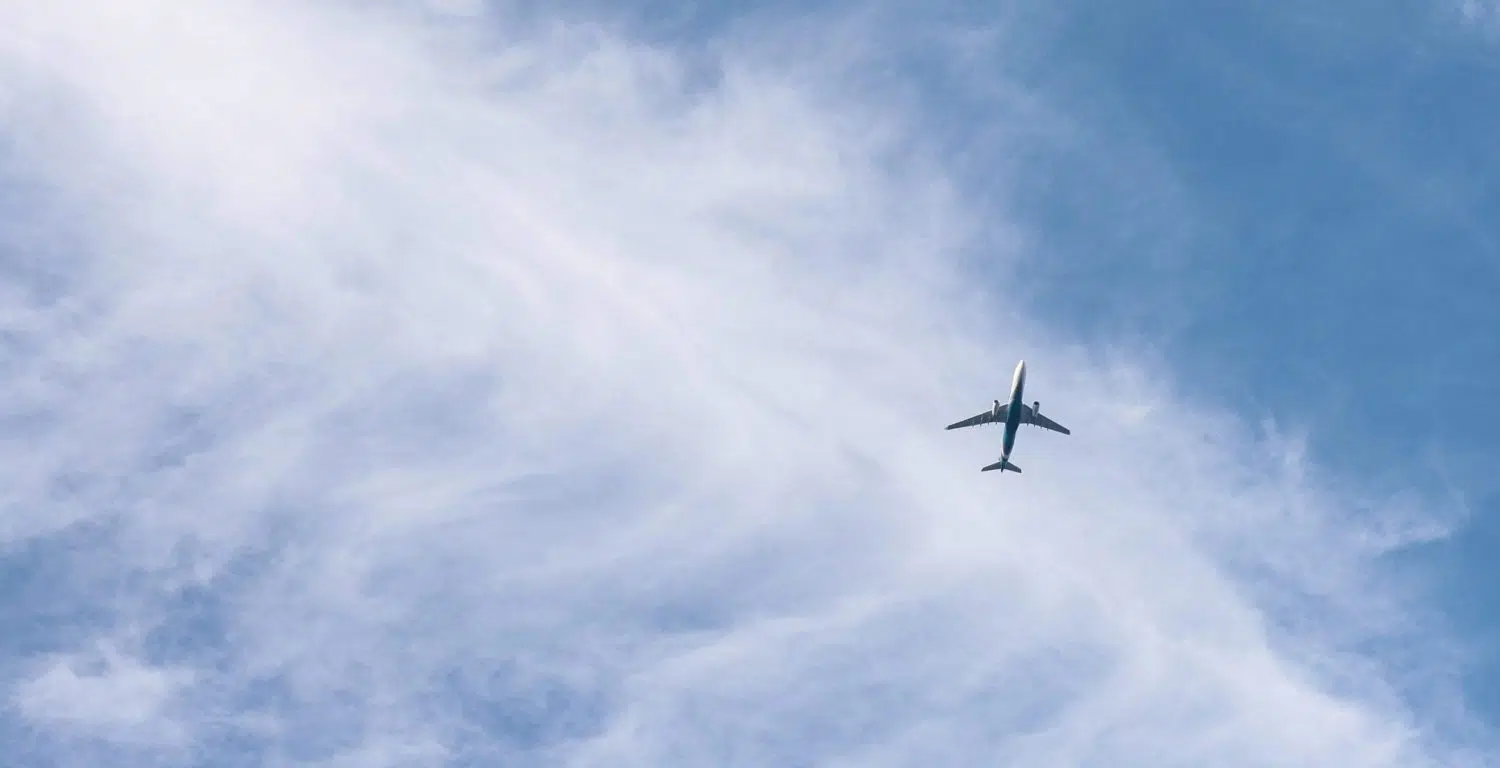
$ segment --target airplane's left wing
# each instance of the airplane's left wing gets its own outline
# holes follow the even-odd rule
[[[974,426],[994,422],[1003,422],[1007,418],[1008,404],[999,406],[998,415],[994,409],[986,411],[964,420],[951,424],[945,428],[949,430]]]
[[[1026,422],[1047,429],[1067,435],[1071,434],[1070,430],[1027,406],[1026,409]]]

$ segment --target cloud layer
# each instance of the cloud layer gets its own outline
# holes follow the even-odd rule
[[[613,28],[458,5],[211,3],[191,7],[148,0],[6,7],[0,17],[0,115],[4,125],[3,484],[4,595],[22,626],[0,656],[13,703],[4,726],[31,760],[62,763],[411,765],[1417,765],[1457,760],[1449,731],[1463,713],[1441,684],[1444,646],[1378,564],[1383,553],[1444,532],[1446,517],[1420,503],[1371,502],[1307,466],[1296,440],[1177,397],[1163,368],[1133,352],[1070,343],[1023,317],[1007,292],[1034,254],[999,212],[974,205],[878,66],[879,30],[863,22],[823,22],[827,36],[761,30],[690,50],[641,43]],[[1025,476],[979,475],[996,451],[996,432],[943,433],[941,425],[985,408],[1023,355],[1031,364],[1030,393],[1075,435],[1024,432],[1015,457]],[[992,267],[982,286],[966,270],[980,254]]]

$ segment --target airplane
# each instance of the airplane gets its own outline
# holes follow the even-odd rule
[[[999,461],[984,467],[980,471],[999,470],[1003,473],[1007,469],[1020,474],[1021,468],[1009,461],[1018,428],[1020,424],[1031,424],[1067,435],[1072,433],[1067,428],[1041,415],[1039,400],[1028,406],[1021,401],[1026,373],[1026,362],[1021,360],[1015,369],[1009,402],[1005,405],[995,399],[992,409],[967,419],[948,425],[947,430],[991,423],[1003,423],[1005,427],[1003,442],[1003,451]]]

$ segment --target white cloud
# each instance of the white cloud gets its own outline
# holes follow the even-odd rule
[[[27,718],[40,722],[98,732],[107,737],[131,741],[142,739],[159,744],[170,744],[182,738],[180,731],[165,713],[173,693],[189,681],[190,675],[180,671],[153,668],[105,646],[92,654],[62,656],[51,660],[41,673],[17,687],[16,703]]]
[[[1440,6],[1440,12],[1449,19],[1455,13],[1460,22],[1483,33],[1492,33],[1500,28],[1500,3],[1495,0],[1457,0]]]
[[[149,690],[121,698],[135,728],[176,729],[199,743],[199,760],[245,745],[266,764],[388,765],[454,763],[614,765],[828,764],[1225,765],[1416,765],[1448,757],[1370,642],[1431,643],[1376,566],[1380,553],[1431,533],[1433,512],[1354,507],[1355,494],[1327,488],[1299,452],[1172,392],[1168,374],[1134,359],[1068,345],[962,274],[958,257],[988,246],[1002,274],[1030,259],[997,211],[976,210],[921,147],[920,122],[880,99],[861,26],[827,37],[749,38],[721,47],[713,63],[633,42],[604,27],[436,20],[388,6],[230,2],[185,6],[149,1],[10,6],[0,12],[0,85],[12,176],[45,190],[25,197],[46,237],[13,238],[0,399],[19,432],[0,458],[7,540],[43,544],[74,520],[113,520],[119,529],[88,567],[135,576],[128,596],[60,584],[55,599],[95,605],[118,620],[87,629],[107,643],[135,625],[177,638],[158,653],[192,680],[169,709]],[[981,476],[998,436],[940,429],[990,402],[1019,356],[1032,360],[1031,390],[1075,435],[1023,434],[1019,476]],[[47,685],[49,706],[20,711],[41,729],[89,695],[75,686]],[[39,248],[60,260],[45,274],[34,264]]]
[[[1461,14],[1466,20],[1475,22],[1488,20],[1496,12],[1493,3],[1482,0],[1460,0],[1458,7]]]

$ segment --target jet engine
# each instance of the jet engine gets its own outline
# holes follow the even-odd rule
[[[1000,412],[1000,403],[998,400],[994,400],[994,403],[992,411],[992,418],[998,419]]]
[[[1040,405],[1039,400],[1033,402],[1032,409],[1034,415],[1040,415]]]

